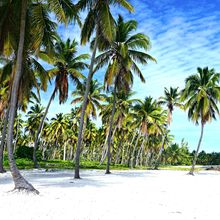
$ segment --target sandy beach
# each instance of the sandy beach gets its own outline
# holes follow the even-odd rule
[[[153,220],[158,219],[188,220],[195,219],[203,220],[214,219],[218,219],[220,215],[219,203],[220,193],[220,173],[213,171],[202,171],[193,176],[186,175],[186,171],[115,171],[110,175],[104,175],[103,171],[89,170],[82,171],[82,180],[73,180],[73,171],[64,171],[46,172],[43,170],[35,170],[31,171],[23,171],[24,176],[40,191],[40,196],[22,194],[8,193],[13,187],[10,173],[0,174],[0,206],[1,218],[10,220],[19,219],[27,220],[44,219],[64,219],[85,220],[89,219],[93,220],[118,219],[149,219]]]

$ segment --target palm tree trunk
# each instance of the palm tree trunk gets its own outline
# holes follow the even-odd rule
[[[106,135],[105,141],[103,145],[103,149],[102,154],[100,161],[100,165],[103,163],[106,157],[107,149],[107,145],[108,135]]]
[[[139,132],[135,145],[132,153],[131,162],[131,168],[135,167],[134,166],[135,158],[135,154],[138,143],[141,135],[141,129],[140,127]]]
[[[17,168],[13,154],[12,146],[13,138],[13,132],[15,117],[16,112],[17,108],[17,100],[19,89],[20,80],[22,75],[23,50],[24,47],[25,29],[26,20],[27,6],[28,3],[27,0],[22,0],[21,5],[22,5],[21,14],[20,33],[19,38],[19,42],[17,55],[16,68],[16,72],[14,78],[11,95],[10,103],[9,118],[8,122],[7,143],[8,156],[10,168],[15,186],[15,189],[20,190],[25,190],[29,192],[33,192],[39,194],[39,193],[31,184],[26,181]]]
[[[50,98],[44,114],[41,120],[41,122],[38,128],[38,130],[35,138],[34,145],[33,156],[34,168],[38,168],[39,166],[37,161],[36,154],[38,144],[40,136],[41,133],[43,128],[46,117],[47,114],[50,106],[56,94],[56,88],[55,88]]]
[[[159,152],[157,159],[154,166],[154,169],[158,169],[159,165],[160,165],[162,153],[163,153],[166,140],[166,133],[163,138],[162,145]]]
[[[122,155],[121,164],[124,164],[125,162],[125,148],[127,145],[127,141],[124,145],[123,143],[122,151]]]
[[[64,147],[63,160],[64,162],[66,159],[66,152],[67,142],[65,142]]]
[[[72,160],[73,154],[73,143],[70,143],[70,147],[69,160]]]
[[[202,140],[203,136],[204,128],[204,123],[201,122],[201,132],[197,148],[194,158],[191,169],[189,173],[190,175],[194,175],[194,171],[198,155],[198,154]]]
[[[86,90],[84,95],[84,99],[83,101],[81,114],[80,119],[80,123],[78,137],[76,149],[75,162],[75,173],[74,178],[79,179],[80,177],[79,171],[80,167],[80,156],[81,146],[83,135],[83,128],[84,122],[85,112],[87,105],[88,98],[91,82],[93,76],[93,72],[95,61],[96,54],[98,41],[98,35],[96,35],[96,36],[93,53],[91,58],[90,69],[89,67],[89,72],[86,83]]]
[[[107,144],[108,140],[108,135],[106,135],[106,139],[104,145],[104,149],[102,155],[102,159],[100,161],[100,165],[103,163],[106,158],[107,154],[108,146]],[[116,125],[113,132],[112,133],[112,138],[113,138],[118,127],[117,125]],[[109,132],[109,129],[108,130]]]
[[[6,172],[6,171],[3,166],[4,156],[4,150],[5,140],[6,136],[7,126],[9,115],[9,106],[6,112],[6,114],[4,118],[4,123],[2,133],[1,143],[0,150],[0,173],[2,173]]]
[[[131,141],[128,146],[127,149],[126,153],[127,159],[127,165],[129,168],[130,165],[132,153],[131,149],[132,151],[132,146],[136,136],[136,132],[135,131]]]
[[[18,137],[19,132],[18,134],[19,131],[19,118],[17,118],[17,125],[16,134],[14,142],[13,153],[15,153],[16,149],[16,148]]]
[[[43,146],[42,151],[42,160],[46,160],[45,156],[46,148],[46,143],[43,143],[43,144],[42,148]]]
[[[116,153],[115,164],[118,164],[120,159],[121,149],[122,144],[122,140],[120,140],[119,145],[118,145]]]
[[[108,157],[106,169],[106,174],[110,174],[111,173],[110,170],[111,154],[111,141],[113,137],[112,136],[112,130],[114,118],[114,116],[116,108],[116,81],[114,87],[114,92],[113,96],[114,94],[113,105],[112,112],[110,120],[110,124],[109,128],[108,139],[107,143],[108,143],[107,157]]]
[[[140,159],[141,160],[140,156],[143,150],[144,146],[145,139],[143,139],[142,143],[137,155],[136,160],[136,166],[140,165],[139,164]]]

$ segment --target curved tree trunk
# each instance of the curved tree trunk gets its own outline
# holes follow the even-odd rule
[[[6,136],[7,126],[9,115],[9,106],[6,112],[6,114],[4,118],[4,123],[2,132],[2,136],[0,150],[0,173],[2,173],[6,172],[6,171],[3,166],[4,156],[4,148]]]
[[[114,94],[113,105],[112,112],[110,120],[110,124],[109,129],[108,139],[107,144],[108,142],[107,157],[108,157],[106,169],[106,174],[110,174],[111,173],[110,170],[111,154],[111,141],[113,137],[112,136],[112,130],[114,118],[114,116],[116,108],[116,81],[114,87],[114,92],[113,96]]]
[[[13,154],[12,146],[13,138],[13,132],[15,117],[16,112],[17,108],[17,100],[19,89],[20,80],[22,75],[23,50],[24,46],[25,30],[26,19],[27,7],[27,0],[22,0],[21,5],[22,5],[21,14],[20,33],[19,38],[19,42],[17,55],[16,68],[16,72],[14,78],[11,95],[10,103],[9,118],[8,122],[7,143],[8,156],[10,168],[15,186],[15,189],[20,190],[25,190],[29,192],[39,193],[31,184],[27,182],[23,176],[22,176],[17,168]]]
[[[118,164],[120,160],[121,149],[122,143],[122,139],[121,139],[118,146],[117,147],[115,160],[115,164]]]
[[[127,161],[127,165],[129,168],[131,159],[132,153],[132,146],[136,136],[136,131],[134,131],[134,134],[131,141],[128,145],[126,152]]]
[[[84,122],[85,112],[87,105],[88,97],[91,84],[91,81],[93,76],[93,72],[95,61],[96,53],[97,49],[98,37],[96,36],[93,53],[91,58],[90,69],[89,67],[89,72],[86,83],[86,90],[84,95],[84,99],[83,101],[81,114],[80,119],[80,123],[78,137],[76,149],[75,162],[75,171],[74,178],[79,179],[80,177],[79,171],[80,167],[80,156],[81,146],[83,135],[83,128]]]
[[[100,165],[103,163],[106,158],[108,149],[107,140],[108,142],[108,135],[106,135],[106,138],[104,146],[105,146],[102,154],[102,158],[100,162]],[[113,138],[118,127],[117,125],[116,125],[113,132],[112,133],[112,138]]]
[[[158,169],[159,165],[160,165],[162,153],[163,153],[166,140],[166,134],[163,138],[162,145],[159,152],[157,159],[154,166],[154,169]]]
[[[141,158],[140,157],[144,148],[144,144],[145,140],[144,137],[140,148],[137,155],[136,160],[136,166],[140,165],[139,164],[139,161],[141,161]]]
[[[121,164],[124,164],[125,162],[125,149],[127,145],[127,141],[124,145],[123,143],[122,150],[122,155]]]
[[[15,154],[17,142],[18,141],[18,137],[19,133],[18,134],[19,130],[19,118],[17,118],[17,126],[16,133],[14,141],[13,152]]]
[[[66,152],[67,144],[67,140],[64,144],[64,148],[63,157],[63,161],[67,160],[66,159]]]
[[[205,124],[201,123],[201,132],[197,148],[194,158],[190,172],[187,174],[194,175],[194,171],[198,155],[198,154],[202,140],[203,136],[204,129],[204,125]]]
[[[106,135],[105,142],[104,140],[102,155],[100,161],[100,165],[103,163],[106,157],[107,151],[107,145],[108,135]],[[107,133],[109,128],[108,127],[106,132]]]
[[[132,169],[134,167],[135,159],[135,154],[138,143],[141,136],[141,127],[139,130],[139,133],[134,147],[131,158],[131,165],[130,165]]]
[[[56,88],[55,88],[50,98],[44,114],[42,118],[39,126],[38,129],[35,139],[34,144],[33,156],[34,168],[38,168],[39,166],[37,161],[36,154],[38,144],[40,136],[41,133],[43,128],[47,113],[48,113],[48,111],[53,99],[55,98],[56,92]]]

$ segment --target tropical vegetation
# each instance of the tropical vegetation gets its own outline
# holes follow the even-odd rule
[[[0,158],[0,172],[11,171],[16,190],[22,190],[40,193],[22,175],[18,168],[42,167],[47,168],[58,164],[60,168],[70,168],[75,169],[74,178],[80,179],[80,167],[99,168],[106,166],[106,174],[110,174],[110,166],[117,168],[157,168],[161,165],[192,165],[190,174],[194,173],[196,162],[203,164],[211,164],[220,162],[218,153],[207,154],[203,151],[199,153],[206,124],[219,116],[218,104],[220,100],[220,74],[213,69],[199,67],[196,73],[186,78],[185,86],[180,92],[178,88],[165,88],[163,96],[157,99],[146,93],[140,100],[133,90],[133,84],[136,79],[143,83],[146,77],[143,72],[144,68],[148,69],[148,62],[156,63],[156,58],[150,55],[151,43],[150,38],[144,34],[137,32],[138,24],[136,20],[127,20],[120,15],[114,16],[112,6],[131,13],[135,10],[128,0],[80,0],[74,3],[70,0],[61,0],[57,1],[49,0],[42,1],[28,0],[3,0],[0,6],[0,129],[1,133]],[[172,135],[170,129],[174,108],[187,111],[189,120],[201,125],[201,134],[196,151],[190,152],[186,140],[177,145]],[[67,39],[58,32],[59,25],[68,27],[73,23],[80,28],[80,43],[75,39]],[[72,105],[70,112],[56,110],[52,117],[49,113],[51,104],[58,93],[59,104]],[[51,95],[46,99],[48,105],[43,107],[42,94],[46,91]],[[86,53],[80,53],[86,44],[90,46],[91,56]],[[85,19],[80,19],[83,12]]]

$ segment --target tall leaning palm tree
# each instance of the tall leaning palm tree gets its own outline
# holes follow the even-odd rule
[[[95,38],[89,71],[86,83],[86,90],[84,95],[84,99],[82,107],[82,110],[80,118],[80,123],[76,150],[75,165],[75,173],[74,177],[79,180],[80,176],[79,171],[80,165],[80,149],[82,141],[84,118],[90,86],[93,75],[94,69],[95,60],[97,49],[98,44],[101,40],[105,40],[109,42],[113,40],[114,31],[113,28],[114,24],[114,20],[112,15],[110,5],[118,5],[123,7],[131,12],[134,10],[133,8],[127,0],[107,0],[109,1],[103,0],[79,0],[78,7],[83,10],[87,9],[88,13],[82,28],[81,35],[81,43],[84,44],[89,41],[93,33],[95,32]]]
[[[57,92],[59,92],[59,100],[60,104],[65,102],[67,100],[68,96],[69,78],[78,86],[80,82],[80,79],[84,78],[81,72],[83,69],[87,68],[87,64],[84,61],[89,58],[89,54],[82,54],[77,56],[77,47],[78,43],[74,40],[72,41],[69,39],[65,42],[60,39],[55,43],[55,52],[51,55],[45,52],[40,52],[40,56],[42,59],[55,66],[56,67],[48,71],[51,78],[55,78],[55,86],[46,108],[44,116],[43,116],[37,132],[34,144],[34,156],[33,154],[34,167],[38,167],[36,156],[36,151],[41,131],[42,131],[45,119],[51,104],[56,95]]]
[[[185,82],[185,87],[182,92],[182,100],[185,101],[185,107],[188,111],[188,118],[197,124],[201,124],[201,132],[198,144],[193,161],[191,169],[189,174],[194,175],[194,170],[203,136],[204,131],[204,127],[207,122],[211,122],[214,119],[216,119],[216,114],[220,115],[219,114],[219,110],[217,104],[220,99],[220,88],[219,86],[220,74],[216,73],[214,69],[208,69],[208,67],[202,68],[197,68],[197,74],[192,75],[187,78]]]
[[[24,177],[20,174],[19,170],[18,170],[14,160],[12,147],[14,122],[17,108],[17,98],[19,89],[19,85],[22,74],[23,51],[24,47],[25,31],[26,21],[28,2],[27,0],[22,0],[21,3],[20,27],[19,37],[18,50],[16,56],[17,54],[16,70],[15,74],[11,93],[10,97],[10,101],[9,106],[10,104],[9,117],[8,123],[7,142],[8,157],[9,159],[10,168],[15,184],[15,189],[23,189],[37,193],[38,193],[31,184],[26,181]]]
[[[44,2],[39,2],[23,0],[21,1],[15,0],[13,1],[5,1],[1,2],[0,6],[0,10],[2,15],[0,18],[0,55],[10,52],[14,49],[14,54],[17,60],[16,65],[16,70],[13,74],[12,90],[10,92],[9,110],[9,114],[7,134],[7,140],[8,156],[9,160],[10,168],[15,185],[15,189],[22,190],[32,191],[33,192],[38,193],[31,184],[26,181],[17,168],[13,155],[12,147],[13,137],[13,130],[15,117],[17,109],[17,103],[19,92],[19,88],[20,80],[22,76],[22,69],[24,50],[25,42],[28,39],[35,39],[30,49],[32,49],[36,52],[42,45],[43,47],[42,41],[47,42],[46,44],[52,42],[51,38],[54,33],[50,36],[51,32],[47,32],[48,28],[52,26],[52,22],[44,22],[45,20],[37,25],[35,25],[32,19],[36,14],[41,15],[41,18],[44,17],[43,8],[47,7]],[[50,10],[55,12],[56,17],[58,17],[59,21],[63,21],[63,17],[67,17],[65,11],[72,12],[71,14],[74,15],[74,10],[72,10],[72,4],[70,0],[50,1],[45,2],[48,3],[48,7]],[[35,6],[39,6],[40,3],[40,9],[35,15],[32,10]],[[5,45],[10,45],[9,50],[5,50]],[[30,38],[24,36],[28,33]],[[65,15],[60,19],[60,14]],[[16,46],[16,49],[13,47]]]
[[[167,106],[167,122],[165,126],[165,131],[163,136],[162,145],[159,152],[157,159],[155,163],[155,167],[153,168],[157,169],[160,163],[161,156],[164,150],[164,146],[166,141],[167,132],[166,131],[172,120],[172,116],[174,109],[175,106],[179,107],[181,106],[179,98],[180,98],[180,95],[178,91],[178,87],[176,88],[170,87],[169,91],[166,87],[164,90],[164,96],[162,97],[160,97],[160,99],[159,103]]]
[[[156,61],[154,58],[145,52],[140,51],[143,50],[147,51],[150,47],[150,40],[146,35],[139,33],[131,35],[132,32],[136,30],[137,26],[137,22],[134,20],[132,20],[125,22],[120,15],[116,23],[115,32],[116,32],[112,42],[108,42],[100,43],[100,49],[104,49],[104,52],[96,58],[97,66],[97,70],[105,65],[108,65],[107,70],[105,76],[105,84],[107,88],[112,85],[114,86],[113,93],[113,105],[109,127],[108,140],[108,158],[106,170],[106,174],[110,173],[111,142],[112,136],[112,129],[115,111],[116,109],[116,94],[122,90],[129,91],[133,83],[133,74],[135,74],[139,77],[142,82],[146,82],[143,75],[137,64],[147,64],[148,60]]]

